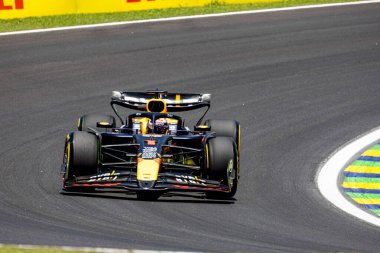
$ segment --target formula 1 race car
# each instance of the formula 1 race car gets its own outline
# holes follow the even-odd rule
[[[95,189],[122,189],[136,193],[138,199],[147,200],[155,200],[165,193],[171,191],[204,192],[207,198],[218,199],[231,199],[236,193],[239,176],[240,126],[236,120],[207,120],[201,124],[210,107],[211,94],[191,94],[169,93],[165,91],[154,90],[143,92],[124,92],[114,91],[111,101],[111,106],[123,125],[116,127],[115,117],[107,115],[98,115],[90,114],[80,117],[78,124],[78,130],[67,135],[61,172],[63,181],[63,192],[95,192]],[[193,110],[202,108],[207,109],[192,131],[184,125],[182,117],[170,113]],[[116,106],[141,111],[128,116],[125,123],[117,110]]]

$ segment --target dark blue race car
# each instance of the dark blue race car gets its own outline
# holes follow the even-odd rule
[[[121,122],[121,127],[116,127],[115,117],[107,115],[98,115],[90,114],[80,117],[78,124],[78,130],[67,135],[62,167],[63,192],[94,192],[98,189],[122,189],[136,193],[138,199],[152,200],[156,199],[163,194],[170,191],[204,192],[207,198],[220,199],[231,199],[236,193],[239,175],[240,131],[240,124],[234,120],[207,120],[202,124],[204,118],[210,107],[211,94],[185,94],[154,90],[145,92],[122,92],[114,91],[111,101],[111,105],[115,113]],[[206,108],[205,112],[192,131],[184,125],[184,119],[171,113],[192,110]],[[117,110],[117,106],[139,111],[130,115],[124,120]]]

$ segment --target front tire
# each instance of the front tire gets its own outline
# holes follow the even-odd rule
[[[81,132],[77,131],[70,134],[67,139],[66,144],[64,156],[64,160],[65,174],[64,179],[65,181],[73,179],[77,177],[82,176],[88,175],[97,174],[98,156],[98,141],[96,135],[85,132]]]
[[[229,192],[206,192],[206,196],[209,198],[218,199],[231,199],[235,195],[237,188],[238,180],[237,165],[238,161],[236,144],[231,137],[216,137],[208,140],[206,151],[208,165],[207,172],[209,179],[219,181],[223,184],[229,186]]]

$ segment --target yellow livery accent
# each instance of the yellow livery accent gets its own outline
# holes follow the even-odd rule
[[[66,168],[65,175],[65,179],[67,179],[69,175],[67,174],[69,174],[70,158],[70,148],[71,144],[69,143],[67,143],[66,152],[67,156],[66,161]]]
[[[179,104],[181,99],[181,95],[179,94],[177,94],[175,100],[177,101],[175,102]],[[176,105],[176,107],[179,107],[181,105]]]
[[[240,148],[241,138],[241,134],[240,130],[241,128],[239,123],[238,134],[238,152],[240,156]]]
[[[81,124],[81,118],[79,118],[77,123],[77,127],[79,131]]]
[[[152,160],[138,158],[137,169],[137,180],[146,181],[154,181],[158,179],[159,167],[160,167],[161,159],[154,159]]]
[[[177,119],[169,118],[164,118],[166,119],[168,124],[177,124],[178,126],[178,120]]]
[[[210,167],[209,164],[209,154],[208,145],[207,143],[205,147],[206,159],[206,168],[208,169]]]
[[[70,150],[71,145],[69,142],[67,145],[67,163],[69,167],[70,161],[71,148]]]
[[[134,117],[133,122],[137,122],[141,123],[141,134],[146,134],[147,132],[148,123],[150,122],[150,119],[145,117],[137,117],[139,118],[135,118]]]

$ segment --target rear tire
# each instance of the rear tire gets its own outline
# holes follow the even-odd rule
[[[97,123],[100,122],[107,122],[112,124],[112,128],[116,128],[116,122],[114,117],[110,115],[87,114],[78,119],[78,130],[81,131],[88,131],[88,128],[91,128],[99,132],[105,132],[107,128],[101,128],[97,127]]]
[[[217,137],[221,137],[222,136],[227,137],[231,137],[234,141],[236,145],[237,151],[237,176],[239,179],[240,169],[240,125],[238,121],[234,120],[209,119],[209,120],[204,121],[206,125],[211,127],[211,132],[215,132]]]
[[[211,127],[211,131],[216,133],[216,136],[220,137],[221,136],[227,137],[231,137],[235,142],[239,150],[240,144],[240,125],[238,121],[232,120],[226,120],[210,119],[205,121],[206,125]]]
[[[236,145],[231,137],[217,137],[209,140],[207,144],[208,146],[208,170],[207,174],[211,180],[220,181],[226,185],[230,188],[230,192],[206,192],[207,198],[218,199],[228,199],[232,198],[235,194],[237,189],[238,180],[237,167],[237,162],[238,162]]]

